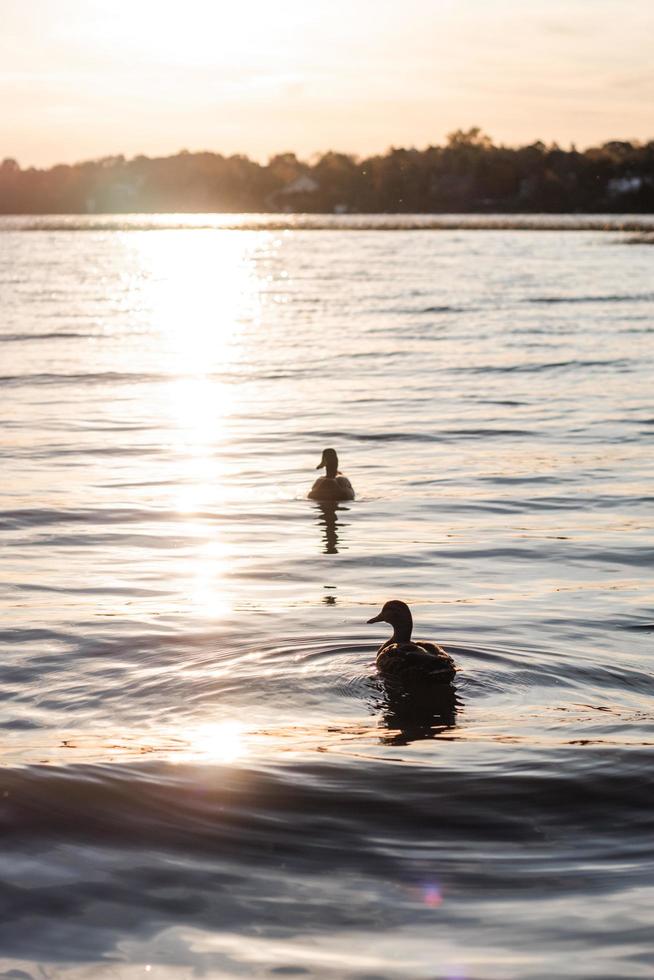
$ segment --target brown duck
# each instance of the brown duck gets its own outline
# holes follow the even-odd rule
[[[338,501],[353,500],[355,495],[349,479],[338,471],[338,457],[336,451],[332,448],[327,448],[323,450],[321,461],[315,469],[326,468],[326,474],[315,481],[308,496],[311,499],[325,501]]]
[[[391,679],[406,683],[427,683],[448,684],[455,678],[456,668],[454,661],[442,648],[433,643],[424,641],[412,641],[413,619],[408,605],[401,600],[392,600],[385,603],[380,613],[367,623],[385,622],[393,626],[393,635],[379,647],[376,660],[377,669],[384,678]]]

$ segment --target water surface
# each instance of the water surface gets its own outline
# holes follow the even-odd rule
[[[159,219],[159,227],[107,217],[47,225],[51,218],[0,221],[0,296],[2,611],[0,821],[5,841],[0,899],[0,977],[340,977],[466,980],[651,977],[654,958],[652,587],[653,252],[618,232],[442,229],[365,230],[263,226],[234,229]],[[454,689],[432,703],[407,704],[383,691],[372,666],[386,627],[364,625],[391,596],[411,602],[419,635],[442,642],[461,667]],[[336,446],[357,500],[329,510],[305,499],[325,445]]]

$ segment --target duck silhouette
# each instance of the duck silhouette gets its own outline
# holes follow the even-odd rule
[[[413,621],[409,606],[401,600],[392,600],[385,603],[380,613],[368,621],[368,623],[386,622],[393,627],[393,635],[379,647],[376,659],[377,670],[384,679],[391,679],[404,684],[448,684],[455,678],[456,668],[454,661],[442,648],[431,642],[411,640]]]
[[[324,501],[336,501],[353,500],[355,496],[353,488],[348,478],[338,471],[338,457],[336,451],[332,448],[327,448],[323,450],[321,461],[315,469],[326,468],[326,474],[315,481],[308,495],[309,499]]]

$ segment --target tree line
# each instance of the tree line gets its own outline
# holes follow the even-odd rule
[[[242,155],[182,151],[175,155],[160,158],[112,156],[71,165],[61,164],[47,169],[23,168],[11,157],[0,163],[0,214],[197,212],[422,213],[611,212],[654,213],[654,142],[613,141],[581,151],[538,142],[517,148],[497,145],[477,128],[451,133],[444,145],[417,149],[391,148],[385,153],[364,158],[331,151],[302,162],[292,153],[278,154],[262,165]]]

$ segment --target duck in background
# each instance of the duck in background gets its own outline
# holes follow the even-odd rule
[[[411,640],[413,621],[409,606],[401,600],[392,600],[385,603],[380,613],[368,621],[368,623],[386,622],[393,627],[393,635],[380,646],[376,660],[377,669],[384,679],[394,680],[408,684],[448,684],[455,678],[456,668],[454,661],[442,648],[431,642]]]
[[[323,450],[321,461],[315,469],[326,468],[326,475],[318,478],[314,483],[308,495],[309,499],[324,501],[340,501],[353,500],[355,496],[353,488],[348,478],[338,471],[338,457],[336,451],[332,448],[327,448]]]

